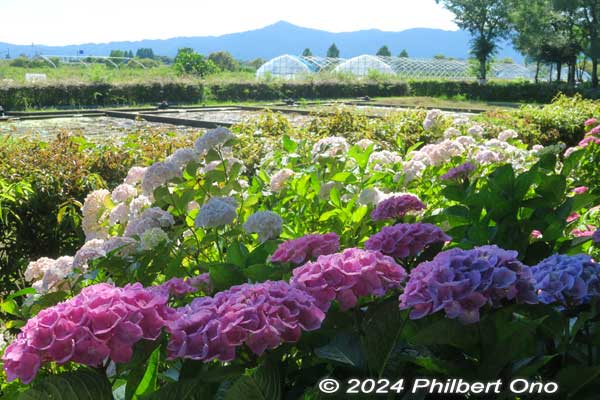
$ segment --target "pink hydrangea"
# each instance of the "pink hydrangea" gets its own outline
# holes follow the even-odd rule
[[[376,251],[398,258],[403,258],[416,256],[431,244],[443,242],[451,240],[442,230],[434,225],[425,223],[416,223],[414,224],[399,224],[382,228],[382,230],[369,238],[365,244],[365,249]]]
[[[574,194],[579,195],[583,194],[589,191],[589,188],[586,186],[579,186],[581,187],[574,188],[573,191]]]
[[[81,293],[71,299],[41,311],[27,322],[14,342],[7,347],[2,358],[8,382],[18,378],[26,384],[32,381],[43,363],[53,361],[60,365],[70,361],[94,367],[99,366],[108,358],[121,363],[131,361],[133,345],[141,339],[156,340],[167,322],[175,317],[175,311],[167,306],[168,296],[165,290],[154,288],[145,288],[138,283],[120,288],[107,284],[97,284],[83,289]]]
[[[575,221],[580,218],[580,215],[578,213],[574,212],[567,217],[566,221],[567,223],[571,223],[571,222]]]
[[[419,198],[410,194],[403,194],[390,197],[380,202],[372,213],[371,216],[374,221],[399,218],[401,218],[409,212],[422,210],[426,208]]]
[[[271,262],[290,263],[298,265],[302,264],[311,259],[324,255],[332,254],[340,250],[340,240],[338,235],[334,233],[328,233],[323,235],[319,234],[310,234],[297,239],[287,241],[279,245],[277,249],[271,257]]]
[[[189,278],[172,278],[158,287],[164,288],[171,296],[178,297],[182,297],[188,294],[197,292],[199,290],[206,292],[210,292],[210,277],[208,273]]]
[[[588,226],[584,229],[575,229],[572,231],[572,235],[577,238],[589,237],[593,236],[597,228],[593,226]]]
[[[281,281],[276,282],[268,281],[258,284],[246,284],[235,286],[212,297],[195,298],[190,305],[180,309],[181,317],[170,324],[168,328],[171,336],[167,349],[170,359],[182,357],[206,361],[217,359],[224,361],[234,360],[236,347],[246,344],[255,354],[260,355],[267,349],[272,349],[284,342],[298,342],[302,331],[311,331],[319,328],[326,315],[315,304],[314,297]]]
[[[329,308],[332,301],[338,299],[341,309],[346,310],[354,307],[357,303],[358,297],[371,295],[382,296],[389,290],[399,288],[407,275],[403,267],[397,264],[394,259],[379,252],[351,248],[336,254],[321,256],[314,262],[310,262],[293,270],[293,275],[290,282],[292,286],[304,291],[315,297],[319,307],[325,311]]]
[[[539,239],[543,238],[543,235],[541,231],[537,230],[533,230],[531,233],[531,237],[534,239]]]
[[[588,127],[594,125],[598,122],[596,118],[591,118],[586,121],[585,122],[585,126]]]

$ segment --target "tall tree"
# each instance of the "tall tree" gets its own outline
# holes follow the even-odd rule
[[[312,57],[313,55],[310,49],[311,48],[307,48],[302,52],[302,56],[305,57]]]
[[[460,28],[469,31],[473,37],[471,44],[471,52],[479,63],[479,78],[485,80],[487,76],[487,71],[491,58],[497,49],[497,44],[500,39],[507,37],[510,31],[510,24],[507,4],[507,0],[436,0],[436,3],[442,3],[449,10],[455,14],[455,21]]]
[[[584,50],[586,55],[592,60],[592,88],[598,88],[598,62],[600,58],[600,0],[556,0],[560,6],[574,7],[579,17],[579,25],[585,38],[586,42]]]
[[[403,49],[400,53],[398,57],[403,58],[409,58],[409,55],[406,49]]]
[[[223,71],[238,71],[240,67],[239,62],[233,58],[233,57],[229,52],[223,51],[214,52],[209,55],[208,58],[212,62]]]
[[[136,52],[136,57],[146,59],[154,59],[155,56],[152,48],[138,48]]]
[[[332,58],[339,58],[340,54],[340,52],[334,42],[329,48],[327,51],[327,55],[325,56]]]
[[[378,56],[387,57],[391,57],[391,52],[386,44],[377,51],[376,55]]]

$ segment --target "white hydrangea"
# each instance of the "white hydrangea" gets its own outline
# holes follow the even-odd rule
[[[453,125],[456,126],[462,126],[466,125],[470,122],[469,118],[465,117],[458,117],[453,120]]]
[[[397,153],[386,150],[371,153],[369,159],[369,163],[372,167],[373,170],[377,171],[381,171],[383,166],[392,165],[402,162],[402,159]]]
[[[366,151],[371,145],[376,145],[374,144],[376,143],[369,139],[362,139],[357,142],[356,143],[355,145],[362,149]]]
[[[164,185],[171,180],[181,175],[181,172],[178,166],[174,164],[165,162],[158,162],[150,166],[146,172],[142,184],[142,189],[144,194],[148,196],[152,196],[155,189]]]
[[[127,176],[124,181],[124,183],[131,185],[135,185],[141,182],[142,182],[143,179],[148,168],[146,167],[132,167],[128,172]]]
[[[318,197],[322,200],[327,200],[330,198],[330,194],[333,188],[341,189],[342,186],[340,182],[338,182],[331,181],[325,183],[320,186]]]
[[[358,203],[362,205],[377,205],[383,200],[387,198],[386,194],[377,188],[365,188],[360,194],[358,199]]]
[[[47,263],[46,264],[46,268],[42,277],[31,285],[37,292],[42,294],[56,291],[56,290],[61,289],[65,279],[73,272],[73,257],[68,256],[64,256]]]
[[[540,145],[534,145],[531,150],[534,153],[538,153],[544,149],[544,146]]]
[[[165,162],[172,164],[177,166],[177,168],[182,169],[189,163],[193,161],[199,161],[199,154],[194,149],[190,148],[182,148],[177,150],[171,155],[165,159]]]
[[[280,170],[275,174],[271,177],[270,185],[271,191],[275,192],[279,192],[284,188],[285,184],[288,180],[290,178],[294,175],[294,171],[290,169],[285,168]]]
[[[476,141],[472,136],[459,136],[454,140],[457,142],[463,146],[463,147],[468,148],[475,146],[477,142]]]
[[[244,224],[243,227],[247,233],[258,233],[259,241],[262,243],[268,240],[277,238],[281,234],[283,221],[279,215],[270,211],[260,211],[250,216]]]
[[[312,150],[312,154],[313,160],[332,158],[345,155],[349,149],[349,145],[346,139],[342,137],[328,137],[320,140],[314,144]]]
[[[397,183],[403,175],[404,178],[404,183],[407,184],[422,175],[423,171],[427,168],[427,164],[415,159],[411,159],[403,164],[403,172],[396,175],[394,179]]]
[[[110,225],[113,226],[119,224],[125,225],[129,218],[130,210],[126,203],[119,203],[110,211],[109,220]]]
[[[207,201],[200,209],[195,219],[195,227],[212,228],[231,224],[237,216],[237,211],[236,213],[237,205],[235,199],[228,197],[214,197]]]
[[[43,257],[37,260],[29,262],[24,274],[25,279],[30,282],[37,280],[41,280],[47,270],[53,267],[56,260],[45,257]]]
[[[475,156],[475,160],[480,164],[488,164],[497,163],[501,162],[502,158],[500,154],[497,152],[490,150],[486,148],[482,148]]]
[[[444,138],[451,139],[453,139],[459,136],[461,136],[461,131],[453,127],[449,127],[451,128],[446,129],[443,134]]]
[[[484,133],[484,129],[482,126],[478,125],[473,125],[468,129],[467,133],[472,136],[479,138],[482,137],[483,133]]]
[[[168,234],[160,228],[152,228],[147,230],[142,234],[141,239],[141,248],[144,250],[150,250],[154,248],[160,244],[169,240]]]
[[[223,127],[219,127],[208,131],[201,137],[195,142],[195,148],[196,152],[202,155],[206,154],[209,150],[221,147],[225,144],[231,140],[235,138],[235,136],[232,132],[227,129]]]
[[[579,150],[579,147],[568,147],[564,153],[564,157],[567,158],[572,154],[578,150]]]
[[[123,183],[115,188],[112,192],[111,197],[114,202],[119,203],[123,202],[127,202],[138,195],[137,190],[134,186],[126,183]]]
[[[110,192],[104,189],[92,191],[86,198],[83,205],[82,210],[83,217],[82,222],[82,228],[86,236],[86,240],[99,239],[104,239],[108,237],[108,231],[102,224],[106,212],[107,206],[110,202]]]
[[[515,131],[511,129],[507,129],[509,130],[505,130],[499,133],[498,138],[501,141],[505,142],[509,140],[514,139],[518,137],[518,133]]]
[[[439,117],[442,115],[442,111],[438,109],[431,109],[433,110],[429,110],[423,123],[423,127],[426,131],[431,129],[435,126],[438,121]]]
[[[94,240],[87,241],[76,253],[73,260],[73,267],[84,271],[87,270],[87,265],[88,261],[105,256],[105,252],[103,247],[105,241],[100,239],[92,239]]]
[[[137,243],[135,239],[127,237],[121,237],[117,236],[110,238],[103,243],[102,251],[106,254],[110,253],[118,249],[116,254],[122,257],[134,253]]]
[[[131,219],[127,225],[125,232],[125,236],[130,237],[137,235],[140,236],[148,229],[159,227],[166,228],[171,227],[174,223],[174,219],[172,215],[158,207],[145,209],[138,218]]]
[[[135,219],[139,217],[144,210],[152,205],[152,201],[149,197],[144,195],[141,195],[131,201],[129,208],[130,210],[129,219]]]

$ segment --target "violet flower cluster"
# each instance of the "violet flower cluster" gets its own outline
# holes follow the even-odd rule
[[[476,170],[476,166],[470,162],[467,162],[451,169],[445,174],[440,177],[443,180],[454,180],[466,178],[470,175],[470,173]]]
[[[554,255],[542,261],[531,268],[532,273],[535,280],[535,286],[540,302],[545,304],[560,303],[565,306],[574,306],[588,303],[594,298],[600,297],[600,264],[596,263],[587,255],[582,254],[572,256],[566,255]]]
[[[166,290],[172,297],[182,297],[188,294],[197,292],[200,290],[208,294],[211,290],[211,282],[209,273],[204,273],[193,277],[184,279],[180,278],[172,278],[159,286]]]
[[[420,253],[431,244],[449,241],[452,239],[439,228],[434,225],[425,223],[416,223],[412,224],[400,224],[385,227],[379,232],[370,237],[365,244],[365,248],[369,250],[378,251],[384,254],[398,258],[414,257]]]
[[[310,331],[318,329],[325,317],[324,312],[316,306],[314,297],[281,281],[276,282],[268,281],[260,284],[243,284],[218,293],[213,297],[203,297],[194,299],[191,304],[180,309],[180,317],[168,326],[171,338],[167,348],[169,357],[173,359],[182,357],[206,361],[217,359],[224,361],[234,360],[236,348],[245,343],[255,354],[260,355],[267,349],[272,349],[284,342],[296,342],[300,339],[302,331]]]
[[[298,265],[302,264],[309,260],[314,259],[322,255],[326,255],[336,253],[340,247],[340,239],[338,235],[334,233],[329,233],[325,234],[311,234],[295,239],[287,241],[279,245],[277,249],[271,257],[270,262],[291,263]]]
[[[534,282],[530,269],[517,259],[517,252],[504,250],[496,246],[482,246],[471,250],[453,249],[438,254],[432,261],[422,263],[412,270],[404,292],[400,297],[400,309],[411,309],[410,319],[418,319],[443,310],[448,318],[457,318],[464,323],[474,323],[479,321],[479,311],[486,303],[497,308],[505,300],[514,300],[520,303],[534,304],[538,302],[534,287]]]
[[[416,196],[409,194],[403,194],[390,197],[380,202],[371,214],[372,219],[376,221],[390,219],[400,218],[412,211],[419,211],[426,208],[423,202]]]
[[[133,345],[141,339],[156,340],[167,322],[175,318],[175,311],[167,306],[168,296],[165,290],[154,288],[145,288],[139,283],[120,288],[104,283],[84,288],[81,293],[69,300],[42,311],[28,321],[12,344],[7,347],[2,358],[8,382],[18,378],[25,384],[32,381],[43,363],[53,361],[59,364],[63,364],[69,361],[95,367],[99,366],[108,358],[120,363],[130,362]]]
[[[399,288],[406,278],[407,274],[404,268],[396,263],[393,258],[384,255],[380,252],[351,248],[336,254],[321,256],[314,262],[309,262],[304,265],[293,270],[293,275],[290,281],[291,285],[313,296],[316,300],[318,306],[324,311],[328,310],[332,301],[337,299],[342,310],[350,309],[356,305],[359,297],[368,295],[383,296],[389,290]]]

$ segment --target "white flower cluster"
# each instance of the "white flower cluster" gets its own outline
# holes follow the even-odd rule
[[[286,168],[282,169],[272,176],[270,183],[270,187],[271,191],[276,192],[281,191],[284,187],[286,182],[294,175],[294,171],[290,169]]]
[[[245,223],[243,227],[247,233],[258,233],[259,241],[262,243],[268,240],[277,238],[281,234],[283,221],[279,215],[270,211],[260,211],[250,216]]]
[[[195,220],[195,226],[205,228],[215,228],[217,227],[231,224],[237,216],[237,203],[232,197],[214,197],[207,201],[199,210]]]
[[[382,201],[389,197],[389,195],[383,192],[377,188],[365,188],[360,194],[358,199],[358,203],[362,205],[377,205]]]
[[[507,129],[509,130],[505,130],[499,133],[498,138],[498,140],[505,142],[518,137],[518,133],[515,131],[511,129]]]
[[[206,132],[206,134],[199,138],[195,143],[195,148],[196,152],[202,155],[206,154],[210,150],[222,147],[230,141],[235,138],[234,134],[226,128],[221,127],[213,129]]]
[[[377,171],[381,171],[387,166],[392,166],[402,162],[402,158],[396,153],[391,151],[385,150],[381,150],[383,151],[372,152],[369,158],[369,164],[372,170]]]
[[[86,236],[86,240],[99,239],[104,239],[108,237],[108,230],[101,224],[107,217],[107,209],[110,202],[110,192],[104,189],[92,191],[85,199],[82,209],[83,218],[82,223],[82,228]]]
[[[142,236],[145,231],[154,228],[167,228],[172,226],[175,222],[173,217],[169,212],[165,211],[158,207],[153,207],[144,210],[138,218],[130,220],[125,230],[125,236],[129,237],[138,236]]]
[[[63,288],[66,279],[73,271],[73,257],[68,256],[64,256],[55,260],[44,257],[32,262],[30,262],[25,272],[25,279],[32,282],[32,287],[39,293],[47,293],[56,291]]]
[[[151,197],[156,189],[164,185],[171,180],[181,175],[180,168],[175,164],[167,162],[157,162],[148,168],[145,174],[142,184],[142,189],[144,194]]]
[[[199,154],[194,149],[190,148],[180,148],[171,155],[165,159],[166,163],[174,165],[181,171],[189,163],[193,161],[199,161]]]
[[[329,200],[331,191],[335,188],[339,190],[342,188],[342,184],[339,182],[330,181],[325,183],[320,186],[319,194],[318,195],[319,199],[324,200]]]
[[[87,262],[94,259],[105,256],[106,254],[104,247],[104,240],[98,239],[92,239],[94,240],[87,241],[75,254],[73,261],[73,268],[75,268],[83,271],[87,270]]]
[[[313,160],[335,158],[340,156],[344,156],[349,150],[349,145],[346,139],[342,137],[337,137],[333,136],[322,139],[316,142],[313,146],[312,150],[312,154]]]
[[[124,184],[119,185],[112,191],[111,196],[112,200],[117,203],[123,202],[127,202],[138,195],[137,189],[133,185],[126,183],[122,183]]]
[[[124,183],[131,185],[136,185],[142,181],[147,170],[147,167],[132,167],[128,172],[126,179],[125,177]]]
[[[354,144],[363,150],[365,150],[366,151],[372,144],[375,148],[375,142],[369,139],[362,139],[357,142]]]
[[[169,238],[166,232],[160,228],[156,227],[144,231],[141,237],[141,248],[144,250],[150,250],[154,248],[160,244],[164,242],[168,242]]]
[[[423,123],[423,127],[425,131],[430,130],[438,123],[439,119],[442,115],[442,111],[438,109],[433,109],[429,111],[428,112],[425,119]]]

